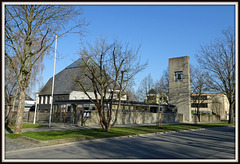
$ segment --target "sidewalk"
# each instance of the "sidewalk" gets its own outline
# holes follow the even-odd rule
[[[51,127],[41,128],[30,128],[22,129],[22,132],[35,132],[50,131],[67,130],[85,129],[87,129],[101,128],[101,126],[79,126],[76,124],[71,124],[57,123],[53,123],[52,122]],[[125,125],[116,125],[113,127],[123,127],[140,126],[153,126],[157,124],[127,124]],[[175,124],[182,124],[180,123],[162,123],[162,125]],[[38,123],[41,125],[49,125],[46,123],[40,123],[42,124]]]

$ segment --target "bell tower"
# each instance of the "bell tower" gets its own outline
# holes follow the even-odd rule
[[[190,92],[190,61],[189,56],[183,56],[185,57],[170,58],[169,61],[169,103],[175,105],[176,105],[179,114],[183,114],[183,121],[190,122],[192,121],[191,112]]]

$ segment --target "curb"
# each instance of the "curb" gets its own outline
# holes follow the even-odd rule
[[[86,137],[78,137],[63,139],[52,140],[44,141],[38,140],[36,139],[23,136],[20,136],[19,138],[29,142],[29,141],[35,144],[46,145],[61,144],[61,143],[72,142],[83,140],[86,140]]]
[[[119,139],[126,138],[141,137],[148,136],[156,134],[164,134],[173,133],[184,132],[197,131],[204,130],[207,128],[201,128],[197,129],[193,129],[176,131],[160,132],[151,133],[132,135],[121,136],[115,137],[99,138],[95,139],[91,139],[84,137],[77,137],[65,139],[61,139],[44,141],[39,140],[23,136],[18,137],[29,142],[29,141],[34,143],[35,144],[39,144],[39,147],[23,149],[16,150],[5,152],[7,154],[20,152],[32,150],[36,150],[41,149],[54,147],[67,145],[79,143],[84,143],[96,141],[101,141],[109,139]]]

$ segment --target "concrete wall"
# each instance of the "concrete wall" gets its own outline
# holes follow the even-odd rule
[[[169,60],[169,104],[176,105],[179,114],[183,114],[183,121],[187,121],[188,122],[192,121],[191,118],[191,111],[190,92],[190,60],[188,56],[183,56],[185,57],[171,58]],[[182,72],[182,80],[177,81],[175,75],[176,72]]]
[[[118,118],[116,124],[120,125],[123,124],[155,124],[159,119],[159,113],[154,113],[143,111],[127,111],[123,112],[119,112],[118,114]],[[83,121],[83,126],[95,126],[99,125],[99,116],[97,111],[92,111],[91,113],[91,117],[89,118],[84,118]],[[162,122],[165,123],[178,123],[178,114],[175,112],[167,112],[162,114]],[[48,122],[49,118],[49,113],[37,113],[37,122]],[[73,113],[66,113],[65,119],[65,123],[69,123],[72,124],[74,123],[76,118]],[[34,112],[25,112],[24,115],[24,122],[33,122],[34,116]],[[60,118],[60,114],[58,113],[53,113],[52,116],[52,122],[64,122],[63,115],[61,121]],[[82,117],[80,114],[78,120],[76,123],[81,126],[82,126]],[[12,113],[12,119],[16,119],[16,113]],[[114,118],[115,114],[113,111],[113,116],[112,120],[116,119]]]
[[[159,119],[159,113],[153,113],[141,111],[137,112],[134,112],[130,111],[132,112],[119,112],[118,114],[118,118],[116,123],[117,125],[132,124],[155,124]],[[182,118],[183,116],[182,114],[178,114],[175,112],[167,112],[162,114],[162,123],[174,123],[183,122]],[[97,111],[92,111],[91,116],[90,118],[84,118],[83,122],[83,126],[98,126],[99,124],[99,117]],[[201,115],[200,118],[200,122],[219,122],[221,121],[219,116],[213,115],[209,115],[205,114],[207,115]],[[37,122],[49,122],[49,113],[37,113]],[[34,117],[34,112],[25,112],[24,115],[24,122],[31,122],[32,124]],[[74,118],[73,113],[67,113],[66,112],[65,123],[69,123],[72,124],[76,121],[74,121],[75,117]],[[52,118],[52,122],[61,122],[63,123],[63,119],[62,121],[60,121],[60,117],[59,113],[53,113]],[[78,126],[82,126],[81,116],[80,116],[77,122]],[[16,119],[16,112],[11,112],[12,119]],[[194,115],[191,115],[193,122],[194,120]],[[114,120],[114,117],[111,119]]]
[[[204,114],[202,115],[200,115],[200,122],[221,122],[220,116],[216,115],[212,115]],[[194,122],[194,117],[196,116],[192,115],[192,119]],[[198,123],[198,119],[197,117],[197,121]]]
[[[38,121],[39,120],[41,122],[48,122],[49,118],[49,113],[45,113],[46,112],[42,113],[37,113],[36,117]],[[23,121],[26,122],[33,122],[34,118],[34,112],[24,112]],[[11,114],[10,118],[13,120],[15,120],[17,115],[17,112],[15,111],[13,112],[11,112]]]
[[[117,125],[132,124],[154,124],[158,121],[159,117],[159,114],[157,113],[153,113],[141,111],[135,112],[137,111],[132,111],[128,112],[119,112],[118,114],[118,118],[116,123]],[[177,113],[172,113],[168,112],[170,113],[163,113],[162,118],[162,122],[165,123],[177,123],[178,121],[178,117]],[[91,118],[86,119],[86,120],[84,123],[85,126],[99,125],[99,118],[98,113],[97,111],[93,111],[91,114]],[[115,112],[113,112],[113,116],[112,120],[116,119],[115,118]],[[80,124],[80,123],[81,122],[77,123]]]

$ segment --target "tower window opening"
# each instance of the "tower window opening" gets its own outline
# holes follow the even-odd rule
[[[175,82],[181,82],[183,79],[183,72],[182,71],[178,71],[176,72],[175,73]]]

